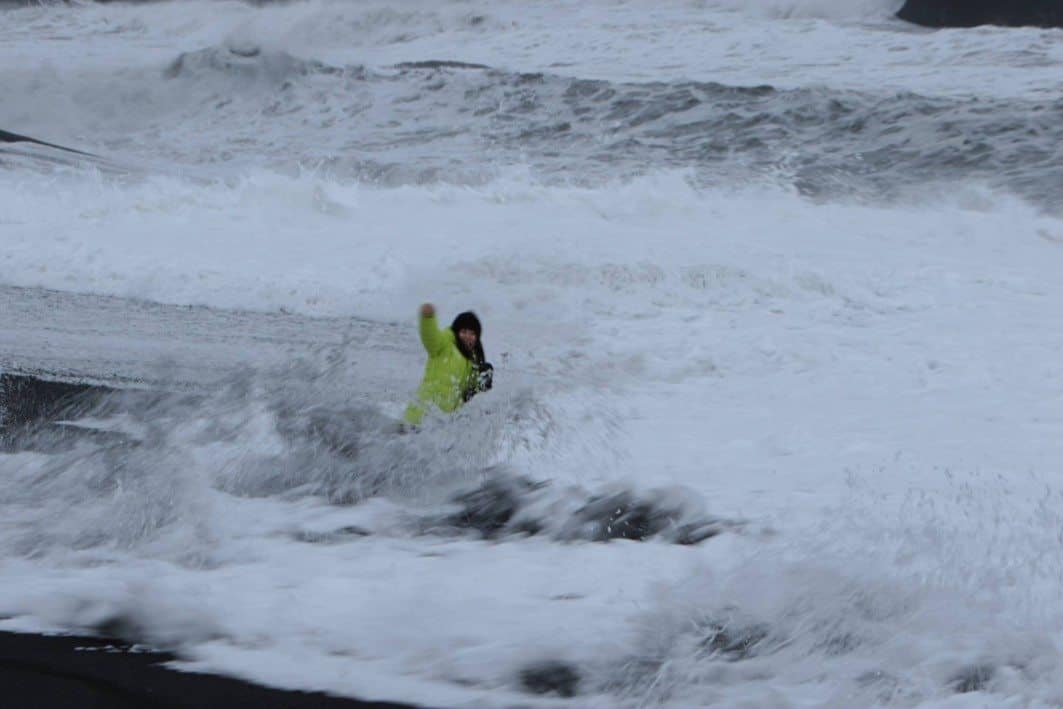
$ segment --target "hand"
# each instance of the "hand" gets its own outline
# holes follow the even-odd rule
[[[427,318],[435,316],[435,308],[433,304],[429,303],[424,303],[420,308],[420,314],[422,318]]]
[[[486,392],[492,388],[493,380],[493,367],[489,362],[485,362],[478,365],[477,380],[477,387],[479,391]]]

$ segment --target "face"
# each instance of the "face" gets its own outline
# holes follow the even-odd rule
[[[465,348],[470,351],[475,347],[477,340],[477,336],[474,330],[466,328],[464,328],[458,331],[458,336]]]

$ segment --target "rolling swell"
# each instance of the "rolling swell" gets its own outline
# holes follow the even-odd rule
[[[1063,193],[1058,145],[1063,137],[1063,102],[934,98],[911,94],[878,94],[822,88],[782,90],[767,86],[729,86],[712,82],[616,82],[507,71],[455,61],[403,63],[389,68],[335,67],[253,47],[208,49],[180,56],[165,72],[169,80],[189,84],[203,105],[192,120],[224,121],[244,146],[227,146],[229,151],[277,152],[277,141],[268,147],[234,123],[271,124],[269,134],[284,136],[280,152],[301,163],[312,162],[335,173],[389,183],[480,180],[491,177],[483,171],[514,164],[527,165],[546,178],[583,183],[633,177],[655,169],[691,169],[702,184],[784,180],[806,194],[824,198],[862,196],[877,199],[901,195],[927,183],[972,179],[1010,190],[1050,207]]]
[[[686,170],[698,185],[783,184],[818,199],[856,199],[878,202],[925,194],[928,186],[973,181],[1018,194],[1051,211],[1063,198],[1063,170],[1059,146],[1063,141],[1063,100],[928,97],[914,93],[728,85],[712,82],[617,82],[544,73],[524,73],[450,60],[408,62],[386,67],[337,66],[246,43],[183,53],[163,68],[140,73],[127,93],[136,100],[88,92],[66,91],[83,98],[78,122],[101,127],[85,144],[104,145],[151,161],[168,160],[182,164],[250,163],[283,170],[319,169],[334,177],[392,186],[444,182],[482,185],[510,166],[529,170],[540,180],[593,186],[661,170]],[[123,121],[111,129],[116,102],[122,108]]]

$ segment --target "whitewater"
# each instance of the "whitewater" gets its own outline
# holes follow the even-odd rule
[[[1050,707],[1063,705],[1063,222],[1060,218],[1063,34],[1033,29],[920,30],[892,18],[898,2],[823,0],[308,2],[41,3],[0,7],[0,129],[91,153],[83,157],[31,143],[0,143],[0,288],[89,299],[77,326],[108,339],[127,306],[159,332],[115,337],[114,352],[170,386],[172,396],[90,411],[80,425],[120,432],[136,445],[98,440],[0,453],[0,630],[113,633],[178,652],[180,670],[227,674],[270,685],[432,706]],[[417,306],[431,300],[446,321],[464,309],[479,313],[496,389],[410,436],[390,431],[419,382],[424,356],[415,331]],[[599,499],[646,501],[668,519],[643,540],[601,538],[585,507]],[[455,527],[451,516],[471,489],[496,484],[521,500],[517,516],[489,534]],[[31,316],[0,315],[3,367],[32,332],[66,328],[43,307]],[[180,346],[182,322],[245,338]],[[579,680],[539,695],[534,673],[562,666]],[[49,362],[84,354],[66,350],[39,348]]]

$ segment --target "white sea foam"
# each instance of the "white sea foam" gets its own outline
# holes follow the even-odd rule
[[[180,133],[186,165],[162,158],[129,174],[49,162],[29,148],[0,164],[0,283],[189,304],[408,323],[379,359],[354,342],[284,367],[244,370],[201,398],[138,409],[121,421],[139,445],[0,456],[0,614],[3,628],[110,629],[181,649],[191,666],[281,685],[445,706],[556,703],[521,691],[520,671],[543,659],[570,662],[583,676],[578,706],[1052,706],[1060,704],[1060,495],[1062,223],[1023,200],[961,178],[901,195],[813,199],[795,192],[789,175],[767,175],[761,183],[705,188],[680,171],[648,169],[639,178],[579,186],[466,159],[482,176],[473,184],[372,185],[316,171],[280,175],[261,164],[284,159],[284,136],[263,130],[264,159],[252,166],[215,153],[218,134]],[[54,140],[81,138],[115,159],[147,160],[188,89],[227,100],[240,79],[208,69],[168,84],[161,73],[182,53],[241,44],[303,61],[378,68],[419,58],[479,61],[503,68],[635,81],[665,78],[1008,97],[1034,94],[1058,82],[1058,44],[1039,30],[922,33],[885,19],[883,5],[768,1],[761,3],[491,3],[292,3],[260,8],[234,3],[34,7],[0,12],[0,37],[13,58],[3,75],[20,99],[0,105],[0,127]],[[560,544],[546,537],[496,541],[426,535],[416,521],[443,508],[450,491],[477,483],[493,466],[555,485],[542,509],[570,509],[570,490],[681,488],[709,514],[745,522],[698,547],[629,542]],[[386,432],[421,374],[413,316],[426,299],[447,316],[469,307],[481,313],[497,386],[458,416],[407,438]],[[285,72],[247,90],[257,102],[285,83]],[[359,442],[362,457],[336,455],[336,443]]]

